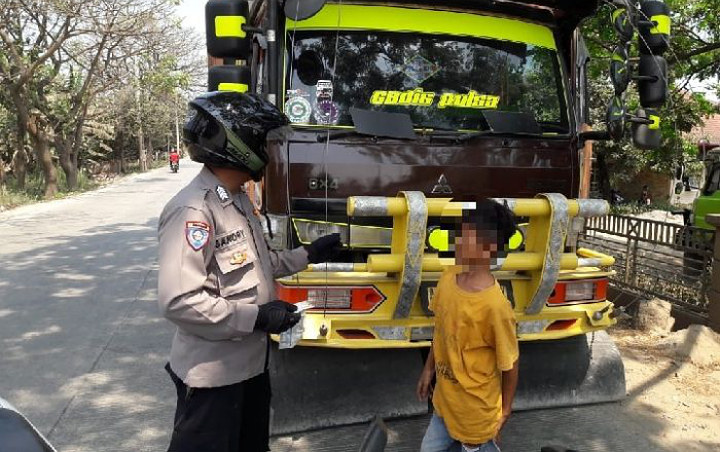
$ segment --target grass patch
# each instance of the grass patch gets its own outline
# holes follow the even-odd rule
[[[17,181],[11,176],[7,178],[5,186],[0,187],[0,211],[17,207],[23,205],[44,201],[45,185],[42,173],[38,171],[27,173],[25,188],[22,189],[17,186]],[[87,191],[97,188],[101,185],[83,170],[78,173],[78,187],[72,190],[68,189],[65,174],[60,168],[57,168],[58,192],[53,199],[60,199],[70,195]]]
[[[659,210],[671,212],[679,209],[680,208],[667,202],[661,202],[654,202],[649,205],[631,202],[629,203],[617,205],[612,205],[610,209],[610,214],[621,215],[631,215],[644,213],[655,210]]]
[[[11,176],[7,176],[5,185],[0,187],[0,211],[11,209],[23,205],[44,201],[45,186],[43,176],[40,171],[33,171],[26,175],[25,189],[18,188],[16,180]],[[106,174],[98,174],[95,178],[83,169],[78,172],[78,187],[72,190],[67,188],[66,174],[57,166],[58,192],[53,199],[60,199],[71,195],[96,189],[114,180],[119,174],[112,173]],[[126,162],[124,175],[142,172],[139,162]],[[149,161],[149,170],[165,167],[169,163],[162,159]]]

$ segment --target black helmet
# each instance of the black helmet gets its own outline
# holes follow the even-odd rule
[[[254,94],[245,94],[229,91],[217,91],[201,95],[189,103],[190,111],[183,130],[183,140],[187,143],[190,157],[195,161],[220,167],[235,168],[249,172],[253,179],[258,180],[263,169],[269,161],[265,148],[266,139],[269,131],[286,126],[288,121],[285,115],[271,103]]]

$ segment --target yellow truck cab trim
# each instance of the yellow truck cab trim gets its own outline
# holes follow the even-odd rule
[[[348,216],[391,216],[393,220],[392,244],[387,254],[371,254],[365,263],[336,263],[316,265],[296,275],[278,280],[278,293],[288,301],[298,301],[312,290],[315,307],[304,314],[301,345],[350,348],[422,347],[430,344],[434,321],[427,304],[443,270],[454,264],[454,260],[429,253],[424,244],[428,216],[457,216],[472,206],[446,199],[427,199],[420,192],[403,192],[396,198],[372,197],[355,197],[348,200]],[[526,228],[527,241],[523,250],[513,251],[495,266],[494,272],[515,310],[519,340],[558,339],[604,329],[613,324],[612,303],[606,300],[607,279],[613,273],[605,269],[615,263],[612,257],[587,249],[567,252],[565,243],[569,219],[605,215],[608,209],[607,202],[595,200],[568,200],[558,194],[546,194],[534,199],[502,199],[516,215],[530,218]],[[375,303],[369,303],[355,290],[370,293],[376,290],[380,297],[373,295]],[[359,307],[353,303],[359,295],[365,304]],[[559,217],[564,219],[565,227],[557,228]]]
[[[288,19],[286,23],[286,30],[375,30],[399,32],[411,32],[485,38],[524,43],[555,50],[556,46],[552,30],[545,26],[514,19],[484,15],[457,12],[399,7],[360,5],[346,5],[328,4],[316,15],[305,20],[295,21]]]

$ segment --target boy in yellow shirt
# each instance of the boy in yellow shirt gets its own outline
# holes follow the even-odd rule
[[[421,452],[497,452],[500,431],[510,415],[518,377],[518,347],[513,309],[491,272],[491,265],[505,256],[509,239],[516,231],[516,222],[508,208],[488,199],[475,203],[475,209],[465,210],[456,231],[455,250],[456,266],[445,271],[439,281],[430,306],[436,317],[433,343],[417,387],[418,397],[422,400],[432,397],[434,413],[422,443]],[[433,391],[431,383],[434,376],[437,382]]]

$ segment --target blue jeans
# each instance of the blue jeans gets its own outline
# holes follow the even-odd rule
[[[422,442],[420,452],[501,452],[496,443],[492,439],[476,448],[470,449],[464,446],[458,441],[453,439],[449,434],[443,420],[434,413],[426,432]]]

